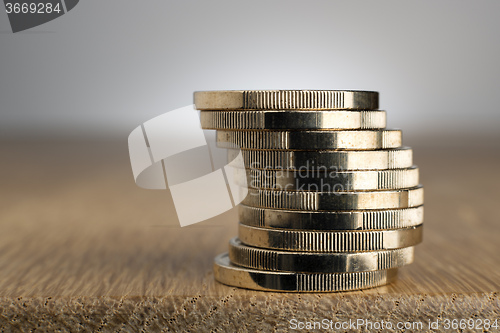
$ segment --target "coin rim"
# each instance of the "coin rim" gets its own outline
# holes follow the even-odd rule
[[[205,110],[200,110],[200,120],[202,128],[208,130],[250,130],[248,131],[259,130],[263,131],[272,130],[309,130],[314,129],[328,131],[358,129],[384,129],[387,125],[387,112],[384,110],[247,110],[239,111],[223,110],[219,111]],[[335,117],[345,117],[354,115],[358,118],[351,118],[349,121],[345,120],[338,120],[334,123],[343,124],[336,127],[328,126],[315,126],[311,123],[318,124],[318,117],[326,117],[330,113],[338,113]],[[286,127],[271,126],[269,118],[279,117],[280,113],[284,116],[289,121]],[[297,116],[299,113],[301,117],[308,115],[313,118],[315,122],[309,121],[304,122],[301,118],[299,122],[292,116]],[[346,125],[347,122],[355,122],[362,125]],[[219,122],[221,126],[213,126]],[[379,123],[381,125],[373,125]]]
[[[303,110],[375,110],[379,108],[379,93],[375,91],[351,90],[307,90],[225,90],[203,91],[195,91],[193,95],[195,108],[199,110],[209,110],[213,111],[224,110],[269,110],[280,109]],[[295,107],[297,97],[302,102],[308,103],[304,99],[310,98],[310,93],[321,94],[340,94],[333,97],[333,102],[328,105],[316,107],[311,106],[299,107]],[[355,95],[361,96],[357,99],[368,99],[365,105],[356,106],[354,100],[349,104],[345,105],[345,100],[347,94],[352,94],[352,100]],[[291,99],[288,94],[298,94]],[[314,98],[314,103],[318,104],[318,98]],[[281,105],[274,107],[274,102]]]
[[[345,273],[304,273],[282,272],[258,270],[237,266],[230,262],[228,253],[226,252],[216,256],[214,259],[213,268],[215,280],[228,286],[255,290],[281,292],[337,292],[348,291],[379,287],[392,282],[397,279],[398,268],[384,270],[363,272]],[[274,285],[286,286],[291,284],[285,282],[289,279],[296,280],[294,289],[276,288],[272,288],[269,281],[280,281]],[[315,287],[325,285],[324,281],[330,278],[340,278],[340,283],[330,283],[330,285],[339,286],[339,288],[313,288]],[[255,280],[257,279],[268,282],[268,286],[258,284]],[[347,284],[348,288],[341,288]],[[385,278],[377,275],[385,275]],[[305,288],[298,287],[303,285]],[[379,281],[375,280],[380,277]],[[359,284],[351,287],[354,284]]]
[[[413,227],[385,230],[363,230],[341,231],[297,230],[257,227],[245,225],[240,222],[238,225],[238,237],[242,243],[248,246],[285,251],[334,253],[335,252],[360,252],[396,249],[414,246],[422,242],[423,223]]]
[[[316,211],[294,210],[254,207],[242,204],[239,204],[238,211],[239,222],[246,225],[273,229],[300,230],[318,230],[322,231],[335,230],[380,230],[395,229],[414,226],[423,223],[424,209],[424,205],[415,207],[395,209],[365,210],[335,211]],[[335,219],[347,220],[342,222],[342,228],[333,228],[340,223],[336,220],[331,223],[307,222],[300,222],[300,227],[288,227],[284,224],[279,224],[280,217],[279,214],[296,215],[295,219],[296,221],[308,215],[313,221],[315,216],[320,217],[323,215],[332,215],[331,220]],[[389,221],[388,214],[394,214],[401,218],[401,214],[417,212],[417,216],[422,216],[412,224],[398,225],[391,221],[392,227],[384,225],[374,229],[373,224],[378,224]],[[258,215],[258,223],[253,224],[245,218],[243,210],[247,210],[247,215]],[[318,225],[326,225],[332,227],[318,229],[311,228],[305,229],[305,225],[310,225],[311,227],[318,228]],[[372,224],[369,228],[363,227],[368,223]],[[282,220],[287,221],[294,218],[292,217]],[[267,218],[266,213],[272,214]],[[343,227],[347,224],[351,226]],[[257,219],[251,219],[252,222]]]
[[[348,151],[371,150],[376,150],[398,148],[402,146],[402,129],[357,129],[355,130],[342,130],[332,131],[310,130],[297,131],[293,130],[251,131],[246,131],[216,130],[216,137],[217,147],[222,148],[237,148],[249,150],[284,150],[299,151],[322,150],[344,150]],[[309,136],[313,140],[307,141],[301,136]],[[358,142],[354,140],[365,141],[364,143]]]
[[[306,252],[274,250],[245,246],[236,236],[229,241],[229,257],[231,262],[239,266],[261,270],[274,271],[314,273],[335,273],[382,270],[393,268],[398,268],[412,263],[414,259],[414,247],[409,247],[397,249],[360,252],[335,252],[331,253],[317,252]],[[303,260],[307,259],[308,267],[297,267],[296,259]],[[314,269],[309,268],[314,265]],[[335,264],[331,263],[335,260]],[[324,266],[331,264],[331,266]]]
[[[309,189],[297,189],[295,185],[299,184],[304,186],[317,184],[315,183],[330,184],[334,189],[336,185],[349,186],[348,191],[358,191],[381,190],[402,189],[411,188],[419,185],[419,170],[418,166],[414,165],[408,168],[392,169],[370,170],[348,170],[325,172],[329,173],[335,172],[335,178],[319,177],[319,173],[327,175],[323,172],[318,172],[312,171],[313,177],[304,177],[300,171],[292,170],[254,169],[249,168],[243,169],[234,167],[234,180],[237,185],[252,188],[270,190],[317,192],[319,190]],[[278,173],[289,173],[279,178]],[[255,177],[251,174],[257,172],[261,173]],[[253,186],[255,178],[259,181]],[[302,175],[294,175],[300,172]],[[376,186],[368,186],[368,185],[376,184]],[[411,179],[415,181],[410,183]],[[246,176],[242,174],[244,172]]]
[[[317,159],[318,157],[343,160],[334,162],[341,165],[333,165],[335,163],[329,163],[331,165],[325,166],[326,170],[376,170],[399,169],[407,168],[413,166],[413,149],[406,146],[396,148],[375,150],[303,150],[299,151],[287,150],[262,150],[240,149],[228,149],[228,162],[232,162],[237,155],[241,152],[245,167],[246,168],[274,170],[306,170],[304,166],[297,166],[297,159],[308,160],[306,161]],[[363,160],[371,159],[364,165],[361,163],[355,166],[348,166],[349,160],[349,155],[364,155]],[[252,154],[259,155],[257,159],[264,160],[273,161],[274,165],[268,166],[261,168],[253,167],[254,162],[258,162]],[[385,163],[379,167],[374,167],[373,158],[386,160]],[[327,163],[315,163],[316,168],[322,168]],[[401,159],[405,160],[409,159],[408,164],[399,164],[403,162],[396,162]],[[396,158],[391,158],[390,154],[396,155]],[[304,154],[304,156],[295,156]],[[406,156],[397,156],[403,154]],[[329,157],[325,154],[332,155]]]
[[[330,192],[309,192],[270,190],[250,188],[239,188],[248,193],[248,194],[242,202],[244,205],[255,207],[294,210],[340,211],[361,210],[370,210],[407,208],[420,206],[424,204],[424,188],[420,183],[418,186],[406,189],[385,190],[377,191]],[[367,197],[362,202],[358,201],[363,197]],[[370,196],[382,197],[381,198],[370,198]],[[273,201],[272,196],[279,199]],[[384,206],[378,202],[384,201]],[[253,196],[252,192],[259,193]]]

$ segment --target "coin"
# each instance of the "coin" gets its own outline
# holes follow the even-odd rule
[[[214,268],[215,278],[221,282],[233,286],[266,291],[345,291],[373,287],[387,283],[396,277],[398,268],[413,262],[414,246],[422,241],[424,188],[419,184],[419,169],[413,165],[412,149],[402,146],[402,131],[386,129],[386,112],[378,109],[378,93],[370,91],[324,90],[241,91],[202,91],[194,93],[195,107],[200,110],[200,120],[203,128],[217,130],[217,147],[228,148],[228,162],[243,158],[244,164],[226,169],[233,185],[231,191],[243,191],[245,198],[239,205],[239,238],[233,238],[229,243],[229,252],[215,257]]]
[[[367,110],[374,110],[378,109],[378,92],[368,91],[317,90],[246,90],[244,91],[199,91],[194,93],[194,103],[196,108],[200,110],[311,110],[333,110],[344,109]]]
[[[238,238],[232,238],[229,243],[229,257],[231,262],[239,266],[270,271],[306,272],[313,273],[332,273],[373,271],[397,268],[410,263],[413,261],[414,248],[410,247],[400,249],[362,252],[325,253],[313,252],[298,252],[273,250],[250,247],[242,244]]]
[[[392,282],[397,276],[397,268],[393,269],[363,272],[345,273],[300,273],[278,272],[251,269],[237,266],[232,264],[227,253],[224,253],[215,257],[214,264],[214,275],[216,280],[226,285],[243,288],[266,291],[287,292],[333,292],[346,291],[369,288],[380,286]]]
[[[401,169],[379,170],[337,171],[314,171],[272,170],[254,169],[246,170],[234,168],[234,178],[236,183],[242,186],[248,186],[254,188],[293,191],[318,191],[322,190],[326,192],[395,189],[415,187],[419,184],[419,172],[418,167],[414,166],[410,168]]]
[[[201,125],[203,129],[230,130],[276,130],[293,129],[297,130],[312,129],[334,130],[349,129],[382,129],[386,127],[386,112],[381,110],[365,111],[297,111],[271,110],[262,110],[260,111],[204,111],[200,112]]]
[[[301,150],[324,149],[352,149],[356,150],[394,148],[400,147],[402,142],[401,130],[360,130],[338,131],[233,131],[217,130],[217,142],[219,147],[226,148],[257,149],[262,150],[278,149]]]
[[[246,150],[228,149],[228,160],[233,161],[241,151],[246,167],[258,169],[277,169],[306,170],[316,169],[320,171],[331,170],[371,170],[408,168],[412,166],[412,148],[404,147],[392,149],[378,150],[342,151],[323,150],[309,151],[269,150]]]
[[[378,210],[338,211],[301,211],[253,207],[240,204],[238,209],[239,213],[239,221],[243,224],[251,226],[270,228],[311,230],[373,230],[405,228],[420,225],[423,221],[424,210],[423,206],[402,209]]]
[[[392,209],[414,207],[419,206],[423,204],[423,187],[419,186],[413,188],[407,189],[376,191],[340,192],[319,192],[285,191],[264,190],[252,188],[239,188],[249,193],[241,203],[249,206],[281,209],[314,210],[326,211],[332,210]]]
[[[245,245],[263,248],[292,251],[335,252],[369,251],[395,249],[412,246],[416,245],[422,241],[422,225],[403,229],[385,230],[355,231],[311,231],[279,229],[269,229],[249,226],[239,223],[239,239]]]

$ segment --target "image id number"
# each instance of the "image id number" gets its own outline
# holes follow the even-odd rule
[[[6,11],[8,15],[12,13],[17,14],[21,13],[25,14],[29,13],[34,14],[34,13],[39,14],[50,14],[54,12],[59,13],[61,12],[60,3],[57,3],[55,6],[51,3],[6,3]]]
[[[456,319],[451,320],[446,318],[443,322],[443,328],[448,330],[449,329],[457,330],[458,329],[468,329],[472,330],[476,329],[481,330],[485,329],[488,330],[491,328],[499,329],[498,318],[494,321],[487,319],[467,319],[469,320],[463,319],[460,320]]]

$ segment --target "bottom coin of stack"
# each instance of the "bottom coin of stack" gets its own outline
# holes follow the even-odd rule
[[[215,278],[220,282],[225,284],[242,288],[269,291],[302,292],[314,292],[347,291],[375,287],[387,284],[393,281],[397,276],[397,268],[382,270],[358,272],[346,273],[311,273],[289,272],[272,271],[253,269],[242,267],[232,264],[227,253],[223,253],[215,258],[214,268]]]
[[[217,140],[221,147],[237,147],[242,149],[229,149],[229,161],[241,156],[245,163],[245,169],[236,168],[232,174],[248,194],[239,207],[239,236],[229,241],[229,252],[216,256],[214,264],[214,274],[217,281],[232,286],[257,290],[291,292],[326,292],[347,291],[376,287],[391,283],[397,276],[398,268],[411,263],[414,257],[414,246],[422,241],[423,206],[423,187],[419,185],[418,168],[413,165],[412,150],[401,145],[401,131],[385,129],[385,112],[378,109],[378,93],[357,91],[224,91],[195,93],[195,106],[200,109],[203,129],[217,129]]]

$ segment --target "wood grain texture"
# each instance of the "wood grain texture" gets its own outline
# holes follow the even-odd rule
[[[168,191],[148,191],[135,187],[130,168],[126,143],[60,141],[48,142],[3,142],[0,146],[1,166],[0,207],[0,327],[3,331],[131,331],[249,331],[285,331],[289,325],[288,320],[346,320],[359,318],[396,321],[423,321],[448,318],[499,318],[500,301],[498,295],[500,284],[499,151],[498,147],[475,149],[450,148],[413,145],[425,190],[424,242],[416,248],[416,262],[400,270],[399,280],[387,286],[356,292],[312,294],[268,293],[238,289],[219,284],[213,280],[212,263],[215,255],[227,250],[227,241],[237,234],[237,215],[235,210],[193,226],[180,228]]]

